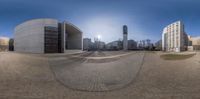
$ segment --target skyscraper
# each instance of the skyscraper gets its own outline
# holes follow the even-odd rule
[[[123,50],[127,50],[128,48],[128,28],[125,24],[123,27]]]

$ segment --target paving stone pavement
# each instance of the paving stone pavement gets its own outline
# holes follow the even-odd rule
[[[123,56],[121,60],[103,63],[86,63],[82,60],[81,59],[68,61],[69,59],[57,60],[56,58],[60,58],[58,57],[57,57],[48,61],[51,67],[51,69],[54,73],[57,80],[67,87],[70,88],[78,90],[91,91],[107,91],[121,88],[125,86],[131,82],[135,77],[140,69],[141,66],[143,61],[144,53],[135,54],[130,56],[124,57]]]
[[[167,61],[160,59],[160,55],[163,52],[147,52],[144,58],[144,62],[140,71],[136,77],[127,85],[121,88],[110,91],[97,92],[93,92],[74,90],[59,82],[55,76],[52,72],[49,65],[49,59],[51,58],[41,55],[26,54],[16,53],[7,53],[1,52],[0,55],[0,99],[200,99],[200,75],[200,55],[199,51],[194,57],[184,60],[174,61]],[[63,63],[58,64],[66,64],[63,62],[69,63],[66,68],[71,69],[77,71],[79,66],[72,67],[72,64],[74,64],[74,59],[71,59],[67,61],[62,61]],[[80,58],[76,60],[77,64],[82,64],[85,60]],[[101,79],[105,79],[102,77],[93,79],[98,82],[100,78]],[[68,59],[68,56],[54,60],[64,59],[64,58]],[[101,74],[96,73],[93,73],[95,77]],[[134,53],[133,56],[127,56],[130,57],[135,57]],[[132,72],[132,69],[126,72]],[[97,67],[101,69],[101,67]]]

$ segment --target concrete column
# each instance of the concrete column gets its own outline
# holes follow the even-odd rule
[[[65,43],[66,39],[65,34],[66,36],[66,28],[65,23],[66,25],[65,21],[64,21],[61,26],[61,52],[64,53],[66,48],[65,47]]]

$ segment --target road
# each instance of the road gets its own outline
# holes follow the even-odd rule
[[[118,59],[104,63],[99,63],[87,62],[85,58],[83,58],[94,54],[87,53],[83,55],[74,55],[76,56],[80,56],[79,58],[71,56],[60,56],[48,57],[44,55],[25,54],[13,53],[0,53],[0,98],[3,99],[199,99],[200,85],[199,87],[200,79],[200,53],[190,59],[177,61],[167,61],[160,59],[161,52],[146,52],[144,55],[144,52],[136,52]]]

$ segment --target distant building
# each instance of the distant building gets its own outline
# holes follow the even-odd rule
[[[158,51],[162,50],[162,40],[160,40],[156,42],[155,45],[155,50],[160,50]]]
[[[152,44],[150,39],[145,39],[147,40],[141,40],[137,42],[137,49],[142,50],[152,50],[153,46],[154,48],[153,44]]]
[[[65,22],[58,22],[58,20],[54,19],[36,19],[28,21],[27,21],[17,26],[16,25],[14,36],[14,48],[16,52],[20,52],[37,53],[64,53],[66,49],[67,50],[72,50],[76,49],[78,50],[82,50],[82,31],[78,28],[72,24],[64,21]]]
[[[106,45],[106,50],[122,50],[123,46],[121,45],[123,45],[122,41],[118,40],[119,41],[114,41],[107,44]]]
[[[128,40],[128,48],[129,50],[133,50],[137,49],[137,42],[133,40]]]
[[[188,36],[188,41],[189,39],[188,46],[188,50],[191,51],[196,50],[200,50],[200,37],[194,37]]]
[[[105,44],[106,46],[105,42],[100,41],[100,39],[98,38],[94,38],[93,49],[94,50],[105,50]]]
[[[0,37],[0,51],[8,51],[9,49],[9,41],[10,39],[6,37]]]
[[[92,48],[92,43],[91,39],[87,38],[84,38],[83,41],[83,50],[91,50]]]
[[[103,42],[99,41],[98,44],[98,49],[101,50],[105,50],[105,44],[106,46],[105,42]]]
[[[128,50],[128,28],[125,24],[123,27],[123,50]]]
[[[187,50],[187,35],[184,29],[184,24],[180,21],[176,21],[178,22],[175,22],[171,24],[164,28],[162,36],[162,49],[163,51],[167,51],[178,52]]]
[[[152,45],[151,40],[150,39],[146,39],[145,47],[151,47]]]
[[[137,49],[143,49],[143,44],[141,40],[137,42]]]

